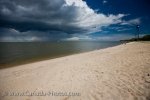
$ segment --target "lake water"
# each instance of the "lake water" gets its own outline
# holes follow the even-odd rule
[[[22,64],[30,62],[37,61],[41,60],[54,58],[69,55],[84,52],[91,51],[93,50],[105,48],[118,45],[121,43],[119,42],[109,42],[91,41],[67,41],[65,42],[3,42],[5,43],[1,42],[0,45],[0,68],[2,68],[15,65]]]

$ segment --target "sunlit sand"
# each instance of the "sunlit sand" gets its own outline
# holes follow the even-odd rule
[[[144,42],[132,42],[130,43],[124,44],[117,46],[99,50],[97,50],[85,53],[77,54],[69,56],[48,60],[27,64],[5,69],[0,69],[0,84],[1,100],[150,100],[150,43]],[[33,92],[38,93],[36,92],[43,91],[43,93],[48,93],[50,92],[54,94],[52,95],[39,96],[35,95],[31,96],[27,95],[21,96],[15,96],[10,93],[16,93]],[[79,95],[69,96],[55,95],[56,92],[77,93]]]

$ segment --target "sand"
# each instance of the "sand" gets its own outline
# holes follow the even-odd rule
[[[146,42],[132,42],[130,43],[124,44],[117,46],[99,50],[78,54],[68,56],[54,59],[48,60],[27,64],[5,69],[0,69],[0,100],[150,100],[150,43]]]

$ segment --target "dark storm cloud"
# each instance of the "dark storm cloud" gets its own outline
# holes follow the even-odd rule
[[[115,15],[112,14],[106,15],[102,13],[98,12],[95,11],[88,6],[85,1],[79,0],[0,0],[0,41],[12,41],[16,40],[20,41],[49,40],[58,40],[66,38],[70,38],[75,34],[80,34],[92,33],[102,31],[102,28],[105,27],[115,24],[126,25],[131,24],[128,22],[132,22],[135,20],[127,21],[123,21],[122,18],[127,15],[123,14],[119,14]],[[88,39],[90,38],[86,37],[84,37]]]
[[[37,41],[54,41],[66,38],[70,38],[72,36],[66,33],[64,33],[61,31],[49,31],[45,32],[39,31],[34,31],[20,32],[14,29],[10,28],[9,29],[7,28],[0,28],[0,32],[1,34],[0,38],[0,42],[23,42],[28,41],[26,42]]]
[[[12,28],[16,29],[20,31],[37,30],[41,31],[54,30],[70,32],[64,28],[67,27],[67,21],[73,21],[73,18],[75,18],[75,11],[73,7],[72,6],[68,8],[63,7],[63,10],[62,7],[65,2],[66,1],[60,0],[54,0],[51,2],[47,0],[8,0],[1,0],[0,3],[0,17],[1,15],[0,22],[0,27],[5,27]],[[69,27],[74,27],[70,25]],[[73,11],[74,13],[71,12]],[[77,28],[76,26],[75,28]],[[66,12],[68,13],[65,13]]]
[[[106,26],[110,24],[117,23],[115,22],[119,21],[122,16],[116,16],[110,15],[112,16],[106,16],[102,14],[98,14],[96,13],[86,5],[86,3],[81,0],[77,1],[73,0],[68,1],[66,0],[1,0],[0,3],[0,27],[11,28],[21,31],[37,30],[40,31],[55,30],[62,31],[68,33],[74,33],[85,32],[89,31],[89,28],[95,27],[100,25],[101,26]],[[102,22],[101,24],[100,20],[107,20],[109,19],[111,21]],[[95,21],[91,21],[90,17],[91,18]],[[100,22],[96,22],[95,20],[97,20]],[[89,24],[89,26],[87,25],[85,24]]]

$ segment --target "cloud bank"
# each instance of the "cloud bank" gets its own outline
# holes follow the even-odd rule
[[[9,29],[6,31],[10,31],[10,29],[16,30],[13,33],[17,36],[15,37],[19,37],[24,39],[27,35],[27,37],[31,35],[32,38],[28,40],[40,40],[39,33],[40,32],[42,33],[40,34],[48,33],[44,35],[46,36],[47,35],[51,37],[55,34],[61,34],[60,36],[65,33],[68,34],[87,34],[100,31],[102,30],[102,27],[106,27],[111,25],[113,24],[117,24],[122,22],[122,18],[126,15],[122,14],[114,15],[112,14],[106,15],[102,13],[98,13],[92,9],[87,5],[85,1],[79,0],[0,0],[0,25],[1,29]],[[0,30],[2,34],[0,40],[4,39],[3,36],[6,36],[7,33],[2,33],[2,31]],[[49,34],[53,33],[50,36]],[[28,34],[26,35],[23,34]]]

